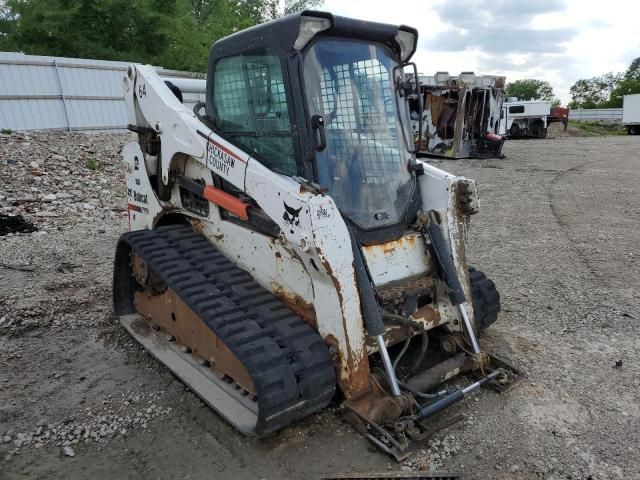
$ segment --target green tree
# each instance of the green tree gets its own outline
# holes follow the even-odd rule
[[[312,9],[319,6],[324,2],[321,0],[285,0],[284,6],[281,10],[281,15],[285,15],[298,12],[307,9]]]
[[[629,67],[625,73],[625,78],[627,79],[631,78],[636,80],[640,79],[640,57],[636,57],[631,63]]]
[[[636,94],[640,93],[640,78],[634,78],[631,77],[622,79],[611,92],[610,97],[608,102],[608,106],[614,108],[621,108],[623,105],[623,98],[625,95]]]
[[[572,97],[570,104],[570,108],[584,108],[588,109],[595,108],[606,108],[610,106],[609,102],[611,94],[621,79],[621,74],[608,73],[604,75],[576,81],[570,89],[570,93]]]
[[[4,50],[3,45],[4,47],[8,46],[8,38],[12,31],[13,26],[15,23],[15,14],[11,10],[6,4],[6,3],[0,0],[0,50]]]
[[[205,71],[209,48],[219,38],[287,13],[317,6],[321,0],[288,0],[282,6],[278,0],[8,0],[4,2],[0,0],[0,50],[17,50],[32,54],[130,61],[155,64],[174,69]]]
[[[516,97],[520,100],[526,101],[531,100],[537,100],[552,101],[556,100],[555,97],[552,86],[547,81],[532,79],[523,79],[511,82],[506,85],[505,96],[510,97]]]
[[[570,89],[572,100],[570,103],[570,108],[622,108],[624,95],[640,93],[640,57],[633,60],[627,70],[623,73],[609,73],[604,75],[576,81]]]
[[[78,57],[119,60],[144,61],[154,56],[164,45],[165,39],[160,30],[160,21],[166,10],[159,10],[165,6],[149,1],[132,2],[127,0],[8,0],[6,5],[11,14],[11,22],[4,26],[6,33],[2,46],[32,54]]]
[[[625,95],[636,94],[640,93],[640,57],[633,59],[623,78],[619,81],[611,91],[608,103],[610,107],[614,107],[619,108],[623,106],[623,98]]]

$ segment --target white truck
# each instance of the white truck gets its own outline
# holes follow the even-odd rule
[[[629,135],[636,135],[640,134],[640,94],[633,94],[623,96],[623,118],[622,123],[627,129]]]
[[[509,97],[503,105],[498,134],[506,135],[510,138],[530,137],[537,138],[545,138],[547,134],[548,116],[549,118],[551,107],[551,102],[543,101],[518,101],[517,98]]]

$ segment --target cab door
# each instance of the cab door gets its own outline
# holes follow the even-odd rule
[[[501,114],[500,119],[498,133],[500,135],[505,135],[507,130],[508,114],[508,110],[506,106],[503,106],[501,110]]]

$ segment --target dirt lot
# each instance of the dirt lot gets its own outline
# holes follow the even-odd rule
[[[129,136],[23,135],[0,136],[0,212],[22,213],[37,224],[40,232],[0,237],[0,478],[210,478],[255,479],[316,478],[334,473],[380,471],[423,466],[426,454],[433,462],[438,450],[435,444],[419,461],[399,465],[371,447],[330,409],[261,442],[237,434],[130,339],[115,320],[110,308],[111,262],[117,237],[126,229],[125,202],[118,150]],[[485,347],[509,357],[529,375],[527,381],[505,396],[486,390],[443,413],[444,418],[465,412],[468,419],[445,432],[448,455],[439,446],[444,471],[460,472],[468,479],[621,479],[640,478],[637,448],[640,443],[640,260],[640,137],[559,137],[545,140],[508,141],[505,160],[435,161],[444,169],[477,179],[481,196],[481,211],[472,220],[469,242],[470,261],[494,279],[502,293],[503,309],[499,322],[491,327],[482,341]]]

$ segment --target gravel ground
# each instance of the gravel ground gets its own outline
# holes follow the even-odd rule
[[[118,326],[109,306],[114,243],[127,226],[123,174],[118,152],[130,135],[66,135],[60,134],[0,135],[0,214],[20,214],[37,225],[38,232],[0,237],[0,478],[220,478],[247,479],[316,478],[334,473],[428,469],[458,472],[472,479],[605,479],[640,478],[637,447],[640,443],[640,362],[639,351],[640,219],[640,137],[577,137],[550,133],[555,138],[506,142],[503,160],[434,161],[442,168],[478,180],[482,209],[472,220],[468,245],[471,262],[494,279],[503,297],[502,315],[481,340],[486,348],[509,358],[529,376],[519,387],[502,397],[486,389],[442,413],[443,421],[462,413],[467,419],[442,432],[403,465],[392,462],[341,421],[336,408],[329,408],[261,442],[240,436],[146,353]]]

